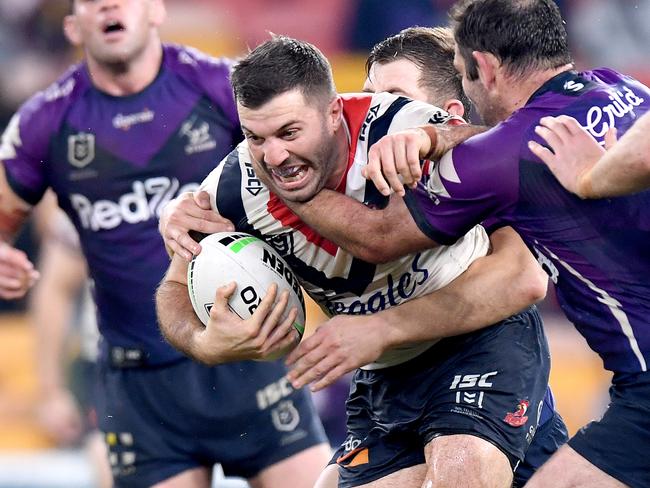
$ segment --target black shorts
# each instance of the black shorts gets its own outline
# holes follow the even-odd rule
[[[639,373],[615,373],[610,390],[610,403],[607,410],[601,419],[590,423],[579,431],[569,442],[570,446],[582,456],[606,473],[632,488],[650,488],[650,371]]]
[[[529,446],[524,459],[516,468],[514,473],[513,488],[522,488],[537,470],[564,444],[569,440],[568,431],[566,426],[562,418],[558,412],[552,410],[552,416],[539,425],[531,444]],[[544,408],[547,412],[549,407],[545,404]]]
[[[358,370],[355,374],[346,406],[348,436],[332,458],[339,465],[339,487],[354,487],[382,478],[393,472],[425,462],[423,446],[439,435],[464,434],[474,435],[489,441],[505,453],[514,468],[523,458],[537,428],[547,387],[550,365],[549,351],[539,315],[534,307],[496,325],[470,334],[442,340],[421,355],[403,364],[379,370]]]
[[[315,411],[308,391],[293,389],[285,377],[286,370],[282,362],[243,362],[207,367],[187,359],[183,359],[171,365],[160,367],[114,368],[106,364],[100,364],[100,394],[97,403],[99,426],[107,441],[110,462],[116,487],[138,487],[149,486],[192,468],[220,463],[226,475],[250,478],[269,466],[314,445],[326,442],[324,431]]]

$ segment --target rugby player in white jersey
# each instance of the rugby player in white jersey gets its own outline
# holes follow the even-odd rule
[[[210,195],[212,208],[235,223],[237,230],[259,234],[283,254],[306,289],[329,313],[370,313],[427,293],[448,284],[486,251],[486,237],[479,227],[437,256],[425,251],[395,261],[376,265],[357,258],[312,231],[279,200],[304,201],[324,187],[337,190],[369,206],[385,204],[385,200],[359,177],[371,142],[387,132],[421,120],[443,123],[453,118],[439,108],[388,94],[337,96],[334,90],[328,63],[312,45],[279,36],[255,49],[235,68],[232,79],[246,139],[201,185]],[[376,352],[373,363],[356,372],[348,406],[349,436],[336,457],[337,467],[328,468],[320,482],[324,486],[382,486],[511,486],[513,473],[536,429],[547,379],[548,355],[539,321],[529,309],[512,319],[478,332],[436,342],[423,337],[417,345],[411,339]],[[226,299],[235,291],[235,284],[218,290],[210,322],[205,329],[194,316],[185,285],[187,262],[176,254],[156,297],[161,327],[168,340],[187,354],[211,364],[229,360],[240,351],[262,357],[269,348],[259,335],[251,334],[249,321],[245,333],[239,318],[227,312]],[[478,328],[522,309],[495,296],[497,304],[483,302],[492,289],[476,299],[487,312],[473,323],[460,322],[455,334]],[[271,194],[258,177],[263,174],[278,189]],[[417,320],[421,329],[428,320],[424,305]],[[380,405],[370,400],[377,395],[384,399]],[[498,313],[509,307],[514,308],[502,316]],[[531,391],[516,391],[523,385]]]

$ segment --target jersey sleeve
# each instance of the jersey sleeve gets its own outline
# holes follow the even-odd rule
[[[246,143],[242,142],[221,161],[217,166],[205,179],[201,184],[199,190],[206,191],[210,196],[211,205],[213,210],[223,217],[231,220],[238,230],[246,226],[247,219],[242,196],[242,187],[246,185],[247,175],[242,173],[242,167],[239,155],[248,153]]]
[[[44,105],[43,93],[37,95],[24,104],[14,115],[3,133],[0,144],[0,160],[4,164],[7,180],[14,193],[31,205],[35,205],[41,199],[48,185],[46,181],[45,170],[47,163],[49,139],[52,133],[51,120]]]
[[[441,108],[424,102],[398,97],[391,105],[388,110],[392,110],[397,109],[386,132],[389,134],[427,124],[445,124],[459,119],[451,115]],[[381,93],[377,97],[383,97],[390,94]]]
[[[445,154],[441,160],[433,165],[430,175],[418,184],[415,190],[408,190],[405,199],[408,208],[421,231],[437,243],[445,245],[450,245],[476,225],[491,217],[490,222],[492,226],[496,225],[497,218],[504,215],[516,203],[519,185],[516,150],[512,147],[514,139],[512,133],[506,129],[506,123],[498,127],[472,138]]]

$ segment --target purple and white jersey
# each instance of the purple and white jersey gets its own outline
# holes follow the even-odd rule
[[[231,62],[210,58],[192,48],[165,45],[162,66],[155,80],[141,92],[127,97],[113,97],[96,89],[92,84],[85,63],[75,66],[49,88],[35,95],[19,109],[6,130],[0,148],[0,160],[4,161],[9,183],[16,194],[31,204],[38,203],[47,187],[53,188],[59,198],[59,204],[72,220],[78,232],[94,283],[100,331],[109,345],[143,349],[152,364],[178,358],[181,354],[166,343],[159,332],[155,314],[154,293],[169,263],[157,226],[159,212],[167,202],[182,192],[195,189],[214,167],[242,138],[229,78]]]
[[[612,125],[622,134],[650,107],[650,90],[635,80],[605,68],[582,73],[565,72],[548,81],[530,99],[524,107],[490,131],[472,138],[448,153],[434,168],[429,178],[407,196],[408,205],[420,229],[437,242],[447,244],[453,242],[476,223],[484,221],[486,227],[512,225],[529,246],[555,283],[560,304],[568,317],[585,337],[592,349],[600,354],[607,369],[617,372],[647,371],[650,358],[650,202],[650,190],[631,196],[597,200],[582,200],[563,189],[546,166],[529,151],[526,143],[532,139],[542,142],[533,131],[542,116],[565,114],[575,117],[593,136],[601,140]]]

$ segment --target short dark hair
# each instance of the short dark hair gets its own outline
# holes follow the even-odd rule
[[[524,76],[532,70],[543,70],[557,68],[572,62],[572,58],[568,48],[567,34],[560,10],[553,0],[462,0],[453,7],[450,13],[453,24],[455,41],[464,60],[467,76],[471,80],[478,79],[478,70],[472,51],[487,52],[497,57],[512,76]]]
[[[462,78],[453,65],[454,58],[455,44],[451,29],[440,27],[431,28],[421,27],[412,27],[403,30],[397,34],[380,42],[373,47],[366,61],[366,72],[369,76],[372,65],[376,63],[383,64],[389,63],[398,59],[405,59],[415,64],[422,71],[418,83],[432,98],[438,100],[454,98],[461,101],[465,109],[466,116],[470,114],[471,104],[462,87]]]
[[[322,97],[331,100],[336,94],[331,67],[323,53],[310,43],[284,36],[277,35],[257,47],[236,64],[231,75],[231,81],[237,102],[248,108],[257,109],[278,95],[294,89],[300,89],[306,98]]]

